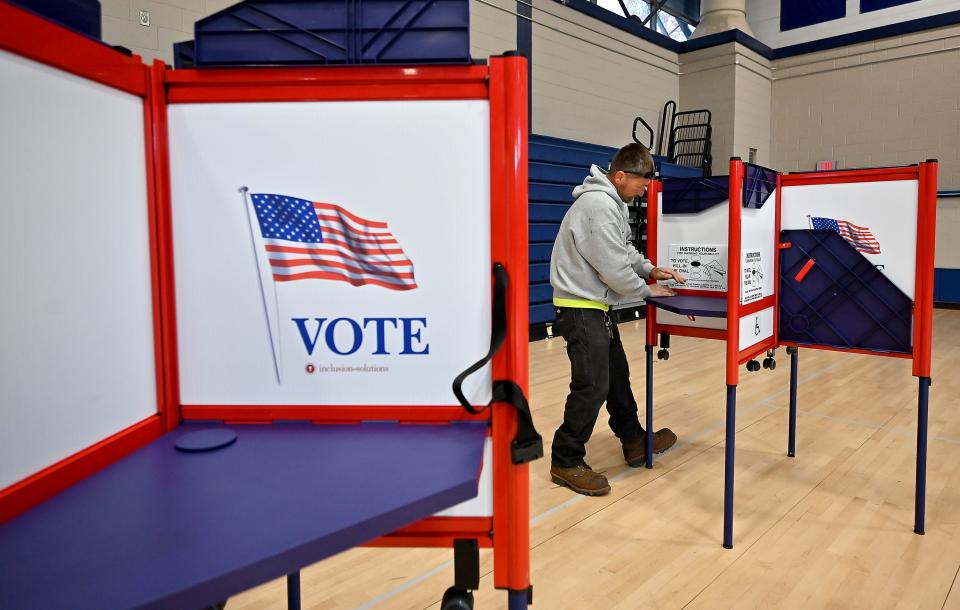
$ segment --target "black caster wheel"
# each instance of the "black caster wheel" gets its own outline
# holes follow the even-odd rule
[[[474,598],[472,592],[453,587],[449,587],[444,593],[441,604],[441,610],[472,610],[474,606]]]
[[[774,358],[768,358],[764,358],[762,366],[766,369],[773,370],[776,368],[776,362]]]
[[[749,372],[754,372],[759,371],[761,367],[760,362],[755,360],[751,360],[747,362],[746,367]]]
[[[657,357],[659,360],[663,360],[665,361],[669,359],[669,351],[665,349],[660,349],[657,353]]]

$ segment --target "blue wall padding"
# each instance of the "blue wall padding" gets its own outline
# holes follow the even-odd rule
[[[539,284],[537,285],[531,285],[529,289],[529,296],[530,302],[538,302],[536,303],[548,302],[552,300],[552,287],[548,284]]]
[[[530,244],[529,249],[529,260],[531,264],[536,263],[542,263],[544,262],[549,263],[552,250],[552,243],[546,244]]]
[[[529,224],[528,228],[530,265],[529,272],[530,323],[535,324],[552,321],[555,317],[552,302],[552,288],[549,283],[549,265],[552,249],[562,220],[573,201],[572,191],[588,175],[591,165],[607,167],[616,149],[564,139],[534,135],[530,135],[528,152],[529,162],[528,170]]]
[[[780,25],[780,31],[786,31],[837,19],[845,17],[846,12],[846,0],[781,0]]]
[[[934,291],[934,299],[936,302],[949,303],[960,303],[960,269],[940,268],[935,270]]]
[[[529,179],[531,182],[546,183],[556,183],[566,185],[575,184],[580,184],[583,180],[585,176],[585,170],[580,166],[555,165],[548,162],[529,162]]]
[[[532,242],[552,242],[556,239],[559,229],[559,222],[552,222],[554,223],[532,224],[529,225],[529,240]]]
[[[529,199],[531,203],[560,203],[569,206],[572,202],[572,186],[567,185],[549,184],[530,182],[528,190]]]
[[[532,263],[529,267],[529,280],[531,284],[543,282],[549,282],[550,267],[549,263]]]
[[[560,222],[569,206],[565,205],[544,203],[542,204],[529,204],[529,222]]]
[[[551,303],[540,303],[542,304],[530,305],[529,312],[529,324],[535,324],[554,321],[555,317],[554,308]]]

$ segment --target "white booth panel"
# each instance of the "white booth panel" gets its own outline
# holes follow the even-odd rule
[[[169,107],[172,196],[181,398],[184,404],[285,405],[456,405],[450,384],[457,374],[488,352],[491,322],[489,105],[482,101],[420,101],[188,104]],[[338,206],[358,219],[341,223],[376,235],[388,231],[411,265],[413,289],[397,290],[375,284],[359,285],[317,277],[293,281],[274,281],[266,256],[266,236],[244,195],[237,189],[246,185],[250,194],[267,194]],[[492,382],[489,367],[467,379],[464,390],[475,403],[488,401]],[[362,256],[335,248],[352,266],[377,264],[379,256],[360,262]],[[280,248],[303,246],[279,239]],[[323,240],[332,238],[325,225]]]
[[[896,180],[892,181],[786,186],[782,188],[781,229],[811,229],[816,218],[849,223],[867,231],[864,235],[871,235],[878,245],[879,253],[861,252],[868,261],[881,269],[887,277],[911,299],[915,297],[918,201],[918,180]]]
[[[777,195],[775,190],[760,209],[743,208],[741,218],[741,303],[746,304],[774,294],[776,279],[774,275],[774,258],[778,252],[776,247],[779,237],[776,233],[777,205]]]
[[[770,307],[761,311],[741,317],[739,324],[739,350],[742,351],[767,339],[773,335],[774,308]]]
[[[0,190],[5,219],[0,224],[0,282],[4,287],[4,314],[0,320],[0,417],[0,489],[9,486],[157,412],[143,107],[142,99],[0,50],[0,167],[3,173]]]
[[[659,204],[657,232],[657,265],[672,266],[687,278],[686,288],[722,292],[727,288],[727,251],[729,227],[729,201],[725,201],[697,214],[662,214],[662,199]]]

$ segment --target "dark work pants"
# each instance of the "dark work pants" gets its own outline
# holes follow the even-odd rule
[[[631,390],[628,364],[618,330],[609,313],[596,309],[589,309],[557,307],[554,328],[567,341],[567,354],[571,364],[570,393],[566,400],[563,423],[555,433],[552,448],[552,464],[561,467],[573,467],[583,463],[586,443],[591,436],[602,404],[606,401],[610,427],[620,440],[632,440],[644,434],[638,418],[638,406]]]

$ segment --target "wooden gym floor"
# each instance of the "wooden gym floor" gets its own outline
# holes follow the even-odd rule
[[[917,386],[909,361],[807,349],[800,351],[797,458],[786,458],[789,357],[780,349],[776,371],[742,372],[738,389],[734,549],[721,548],[725,397],[723,344],[713,341],[674,337],[669,362],[655,362],[656,427],[670,426],[680,437],[676,447],[658,458],[654,470],[627,468],[603,412],[588,447],[587,462],[610,477],[613,489],[608,496],[588,499],[549,482],[549,445],[561,418],[570,375],[562,338],[530,343],[531,405],[548,457],[531,464],[531,573],[535,609],[684,608],[920,608],[960,610],[960,322],[959,310],[935,310],[933,377],[930,398],[926,536],[913,535]],[[304,569],[301,581],[303,608],[321,610],[346,608],[411,609],[438,608],[443,591],[453,583],[452,549],[354,549]],[[632,368],[634,392],[642,412],[644,400],[644,329],[642,321],[619,325]],[[230,599],[228,609],[286,608],[285,581],[281,578]],[[506,607],[506,593],[492,589],[492,552],[481,551],[481,588],[475,595],[477,610]]]

